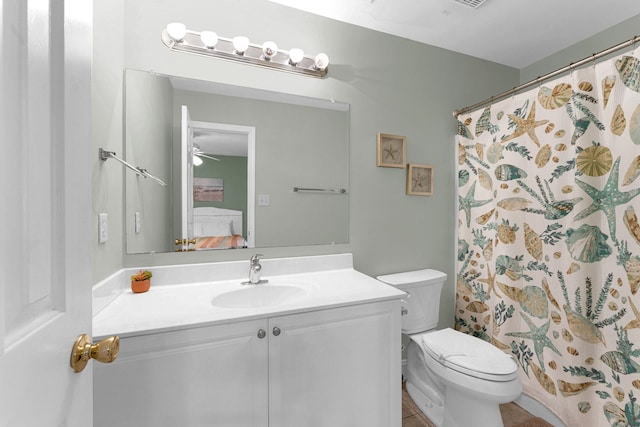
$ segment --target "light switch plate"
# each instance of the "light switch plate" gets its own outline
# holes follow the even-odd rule
[[[259,194],[258,197],[258,206],[266,207],[270,206],[270,198],[269,194]]]
[[[100,213],[98,216],[98,239],[99,243],[105,243],[108,239],[107,213]]]
[[[141,229],[141,216],[140,212],[135,212],[135,218],[134,222],[135,226],[135,233],[138,234],[140,233]]]

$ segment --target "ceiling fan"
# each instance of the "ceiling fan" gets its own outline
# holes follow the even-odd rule
[[[193,146],[193,162],[195,166],[197,166],[201,165],[203,161],[202,161],[201,157],[217,161],[222,161],[219,159],[211,156],[203,152],[199,146],[199,145],[194,143]]]

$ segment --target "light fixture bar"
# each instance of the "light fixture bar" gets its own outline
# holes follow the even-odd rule
[[[184,36],[177,40],[164,28],[161,37],[162,41],[169,49],[184,52],[254,65],[320,78],[327,74],[328,58],[325,54],[320,54],[315,57],[304,55],[296,64],[291,61],[290,55],[299,53],[300,49],[294,49],[290,51],[280,50],[268,59],[263,52],[263,45],[249,43],[245,51],[239,54],[234,47],[233,39],[218,36],[214,47],[207,47],[202,40],[201,33],[185,29]],[[316,66],[316,62],[320,63],[320,67]]]

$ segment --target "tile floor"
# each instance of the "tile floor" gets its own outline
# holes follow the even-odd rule
[[[539,418],[534,416],[513,403],[500,405],[504,427],[552,427],[552,425]],[[415,404],[407,392],[403,383],[402,400],[402,415],[403,419],[402,424],[403,427],[435,427]]]

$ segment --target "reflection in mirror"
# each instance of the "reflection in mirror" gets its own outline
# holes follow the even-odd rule
[[[182,139],[181,156],[182,178],[182,237],[179,242],[183,250],[189,250],[253,248],[254,231],[254,190],[255,128],[251,127],[216,123],[191,121],[187,106],[182,104]]]
[[[169,184],[165,189],[133,174],[126,174],[126,240],[128,253],[146,253],[218,248],[289,246],[340,243],[348,243],[349,192],[294,192],[293,187],[339,189],[349,189],[349,104],[137,71],[125,70],[125,134],[126,160],[149,170]]]

